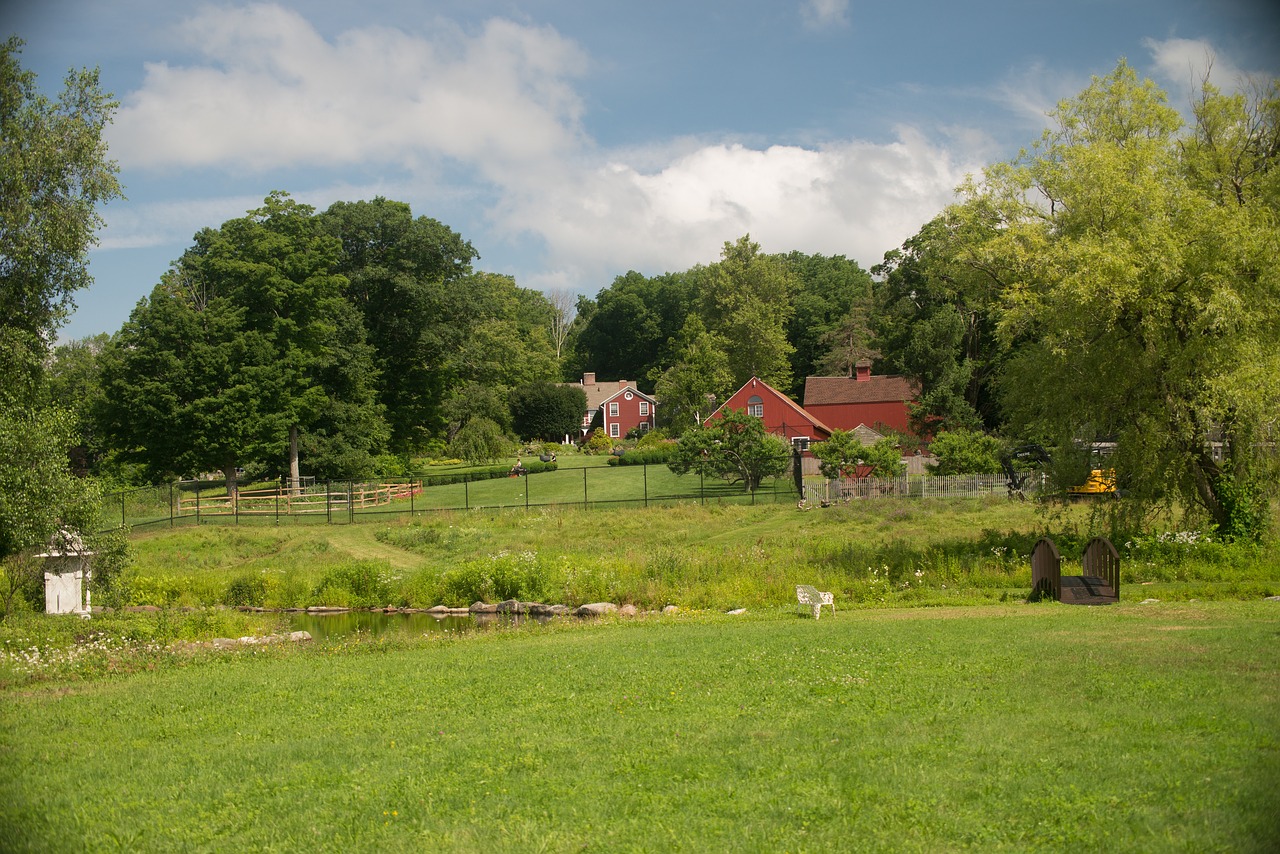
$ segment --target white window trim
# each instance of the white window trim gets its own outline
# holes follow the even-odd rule
[[[618,417],[619,413],[619,404],[615,401],[609,403],[609,417]]]
[[[620,425],[616,422],[614,422],[609,425],[609,433],[610,437],[615,438],[620,437]]]
[[[641,400],[639,404],[639,415],[647,417],[649,414],[649,402]]]

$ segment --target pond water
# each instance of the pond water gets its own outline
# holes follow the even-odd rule
[[[341,638],[358,632],[374,636],[389,634],[420,635],[430,633],[461,633],[479,631],[500,627],[512,627],[548,619],[506,614],[494,615],[439,616],[427,613],[391,613],[360,611],[325,613],[298,613],[291,616],[291,631],[305,630],[316,640]]]

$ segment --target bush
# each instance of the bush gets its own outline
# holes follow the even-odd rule
[[[494,479],[511,476],[511,466],[501,465],[474,469],[469,471],[445,475],[437,475],[429,476],[424,479],[424,486],[437,486]],[[557,463],[553,461],[545,463],[538,460],[520,461],[525,470],[526,474],[535,474],[553,471],[557,471]]]
[[[495,602],[513,599],[524,601],[544,601],[557,597],[562,589],[561,572],[547,565],[533,552],[510,553],[503,551],[468,563],[441,576],[439,587],[441,600],[446,604],[458,607],[466,606],[476,601]]]
[[[361,608],[370,608],[389,604],[393,595],[389,585],[382,579],[381,566],[377,561],[349,561],[329,569],[315,587],[312,595],[317,604]]]
[[[932,470],[932,474],[939,476],[966,474],[1000,474],[1003,470],[1001,462],[1002,445],[998,439],[982,433],[966,430],[954,430],[939,434],[930,445],[930,451],[937,460],[937,464]]]
[[[232,607],[262,607],[266,602],[267,586],[265,578],[260,574],[247,573],[237,577],[231,581],[223,598],[223,604]]]
[[[584,454],[607,454],[612,450],[614,442],[604,431],[602,428],[596,428],[582,444],[581,449]]]
[[[606,463],[611,466],[623,466],[657,464],[665,464],[671,459],[676,447],[676,443],[671,442],[658,445],[626,451],[624,455],[611,456]]]

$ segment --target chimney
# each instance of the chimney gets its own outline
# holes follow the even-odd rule
[[[868,382],[871,378],[871,362],[868,360],[860,360],[856,365],[856,382]]]
[[[620,389],[629,387],[629,381],[625,380],[618,380],[618,386]]]
[[[582,382],[584,386],[596,384],[596,376],[594,372],[584,372]]]

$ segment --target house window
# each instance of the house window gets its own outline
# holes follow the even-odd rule
[[[748,400],[747,411],[748,415],[760,418],[764,418],[764,411],[762,399],[758,396],[753,396]]]
[[[619,404],[616,402],[610,402],[609,405],[609,417],[617,417],[619,414]]]
[[[649,415],[649,403],[646,401],[641,401],[639,404],[639,415],[643,417]]]
[[[620,425],[616,422],[610,423],[609,430],[610,436],[616,438],[620,436]]]

